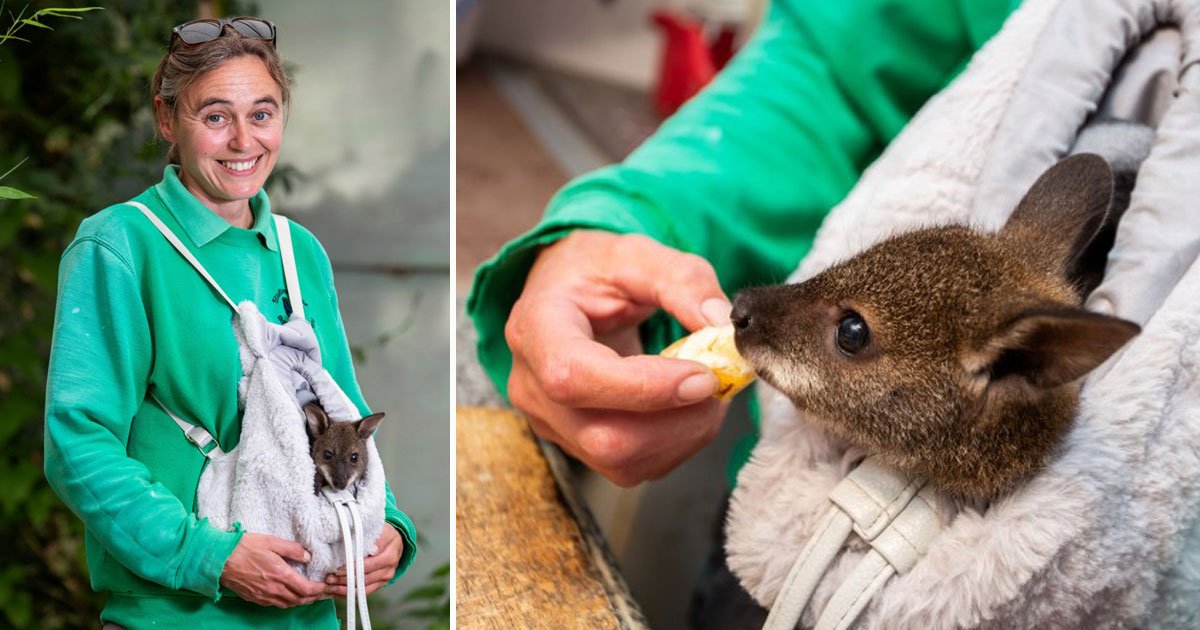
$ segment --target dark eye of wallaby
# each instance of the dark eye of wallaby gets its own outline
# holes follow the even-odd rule
[[[860,352],[868,345],[870,338],[869,331],[866,323],[859,314],[851,311],[845,314],[838,324],[836,343],[839,349],[845,354],[852,356]]]
[[[359,454],[357,453],[352,453],[350,456],[350,461],[353,463],[357,463],[359,459]]]
[[[333,458],[333,453],[330,451],[326,450],[323,454],[323,459],[328,462],[332,460]]]

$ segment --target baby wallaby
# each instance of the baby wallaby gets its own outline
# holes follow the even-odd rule
[[[1105,222],[1113,197],[1113,173],[1103,158],[1082,153],[1062,160],[1037,179],[999,233],[989,234],[961,226],[932,227],[892,237],[802,283],[745,290],[736,296],[733,312],[736,345],[762,378],[788,396],[807,416],[838,437],[911,475],[925,477],[951,494],[970,499],[987,499],[1006,493],[1044,464],[1072,424],[1082,377],[1102,363],[1141,330],[1131,322],[1082,310],[1079,282],[1070,276]]]
[[[367,469],[368,457],[367,440],[383,420],[385,414],[377,413],[356,421],[332,421],[318,403],[308,403],[304,408],[312,458],[316,468],[314,483],[314,494],[319,494],[321,487],[326,484],[335,490],[353,488],[355,482],[363,478]]]

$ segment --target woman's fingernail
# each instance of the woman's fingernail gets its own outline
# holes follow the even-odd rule
[[[307,563],[311,561],[311,554],[307,552],[306,552],[304,556],[304,563]]]
[[[721,298],[709,298],[702,303],[700,308],[703,315],[708,324],[715,326],[728,324],[730,321],[730,315],[732,308],[731,304],[727,301]]]
[[[686,378],[679,386],[677,392],[677,397],[684,402],[698,402],[712,395],[716,390],[718,382],[714,374],[709,372],[695,374]]]
[[[373,546],[369,554],[370,555],[372,556],[377,555],[378,551],[378,546],[376,545],[374,546]]]
[[[327,576],[325,580],[326,584],[334,584],[336,579],[332,576]]]

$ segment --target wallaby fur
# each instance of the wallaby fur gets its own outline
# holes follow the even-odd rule
[[[893,237],[799,284],[744,290],[736,296],[733,314],[738,348],[762,378],[833,434],[911,475],[926,477],[948,493],[969,499],[987,499],[1006,493],[1041,467],[1072,423],[1082,377],[1103,362],[1141,330],[1133,323],[1083,310],[1080,288],[1069,276],[1106,221],[1113,196],[1113,172],[1105,161],[1094,154],[1079,154],[1060,161],[1035,182],[1000,232],[991,235],[961,226],[928,228]],[[866,339],[843,336],[858,317],[866,325]]]
[[[367,440],[383,420],[384,414],[380,412],[353,422],[331,421],[321,406],[315,402],[305,405],[304,410],[311,454],[316,470],[314,480],[314,494],[318,494],[324,484],[336,490],[343,490],[350,487],[365,476],[368,460]]]

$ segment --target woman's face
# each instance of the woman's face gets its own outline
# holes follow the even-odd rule
[[[243,56],[228,61],[199,77],[180,97],[175,117],[170,116],[157,96],[160,130],[164,138],[177,144],[181,165],[181,181],[200,201],[210,208],[227,207],[232,203],[243,202],[257,194],[275,165],[283,131],[281,92],[262,61],[255,56]]]

